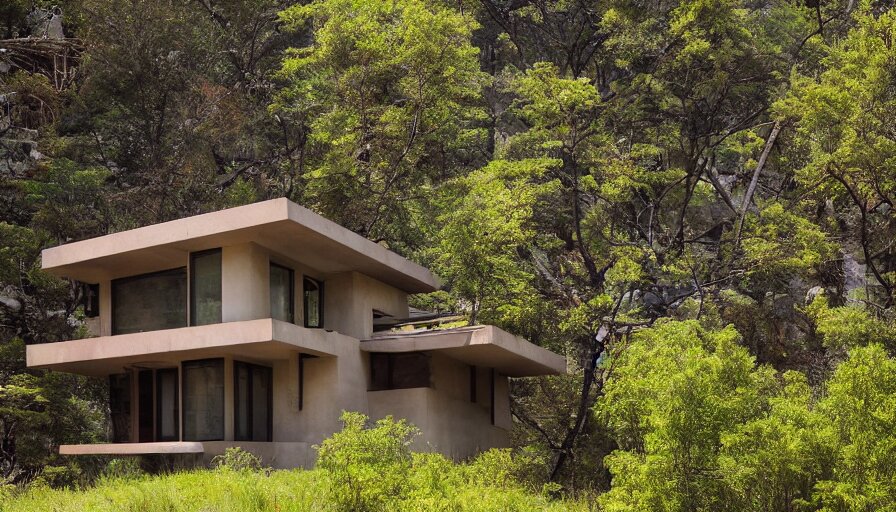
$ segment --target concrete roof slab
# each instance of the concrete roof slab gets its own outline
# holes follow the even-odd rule
[[[26,346],[27,366],[79,374],[102,376],[120,372],[127,367],[163,367],[175,365],[184,360],[229,356],[261,361],[288,359],[298,352],[324,357],[333,357],[348,350],[357,350],[357,340],[341,334],[321,329],[310,329],[273,319],[261,319],[92,338]]]
[[[398,353],[424,351],[438,351],[453,358],[472,365],[494,368],[504,374],[513,377],[566,374],[566,359],[560,355],[533,344],[524,339],[492,326],[472,326],[452,329],[402,333],[381,333],[361,342],[361,350],[368,352]]]
[[[410,293],[431,292],[439,288],[438,279],[427,269],[285,198],[281,198],[134,229],[46,249],[42,254],[42,269],[55,275],[87,282],[93,282],[183,266],[189,252],[253,242],[324,273],[357,271]]]

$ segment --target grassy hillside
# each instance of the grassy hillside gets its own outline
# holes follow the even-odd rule
[[[45,487],[32,488],[16,496],[10,495],[0,502],[0,511],[62,512],[93,511],[322,511],[346,509],[337,502],[330,473],[324,470],[286,470],[269,472],[248,470],[200,470],[157,476],[103,479],[94,487],[82,490],[56,490]],[[569,502],[553,501],[515,486],[499,487],[471,482],[454,485],[450,474],[443,478],[432,475],[420,475],[406,494],[385,497],[375,509],[388,510],[424,510],[531,511],[552,510],[557,511],[588,510],[585,506]]]
[[[524,455],[513,455],[510,450],[490,450],[465,463],[456,463],[439,454],[410,452],[409,446],[418,430],[408,423],[387,418],[371,424],[364,415],[346,412],[343,416],[344,428],[323,442],[319,448],[318,468],[311,470],[271,470],[262,467],[260,459],[235,447],[213,460],[214,469],[202,469],[151,476],[142,474],[133,459],[120,459],[108,466],[114,473],[80,489],[55,489],[41,482],[27,487],[0,486],[0,512],[23,511],[241,511],[435,511],[444,510],[509,511],[568,511],[589,510],[584,504],[550,499],[547,492],[553,488],[537,475],[538,463]]]

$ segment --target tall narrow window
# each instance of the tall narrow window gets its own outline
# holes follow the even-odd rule
[[[112,280],[112,334],[124,334],[182,327],[186,326],[186,307],[187,297],[186,268],[180,268],[165,271]]]
[[[113,442],[118,443],[131,442],[131,381],[130,374],[124,374],[109,375],[110,393],[110,408],[113,438]]]
[[[195,326],[220,323],[222,316],[222,285],[221,252],[220,248],[191,254],[190,291],[191,325]]]
[[[175,441],[179,440],[178,379],[178,371],[174,368],[156,370],[156,441]]]
[[[207,360],[189,361],[182,363],[183,393],[183,436],[185,441],[200,441],[223,440],[224,436],[224,359],[209,359]]]
[[[270,290],[271,318],[291,323],[294,322],[294,271],[288,268],[272,263],[270,265]]]
[[[139,370],[137,379],[138,387],[138,416],[137,420],[138,426],[138,442],[153,442],[154,438],[153,375],[153,370]]]
[[[266,442],[272,440],[272,373],[271,368],[242,362],[234,362],[234,378],[235,382],[234,399],[235,440]]]
[[[323,323],[323,311],[322,307],[323,293],[323,287],[322,283],[310,278],[306,277],[303,280],[304,327],[317,328],[322,327]]]

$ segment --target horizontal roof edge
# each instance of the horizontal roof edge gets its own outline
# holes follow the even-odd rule
[[[346,262],[346,270],[353,270],[363,273],[411,293],[435,291],[440,287],[438,279],[430,270],[407,259],[285,198],[279,198],[248,205],[216,211],[70,243],[46,249],[42,253],[42,269],[54,274],[77,279],[78,268],[102,266],[103,259],[122,258],[131,253],[149,254],[154,248],[177,248],[199,240],[240,235],[250,239],[253,233],[275,240],[272,244],[284,247],[267,247],[275,251],[285,251],[301,237],[310,237],[334,251],[340,251]],[[340,256],[326,253],[322,255],[332,259]]]

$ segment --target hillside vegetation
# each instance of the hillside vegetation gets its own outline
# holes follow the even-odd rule
[[[518,487],[493,492],[544,505],[543,495],[572,498],[609,511],[896,511],[896,101],[896,14],[891,0],[309,0],[7,0],[0,3],[0,480],[23,505],[28,499],[90,499],[128,486],[117,479],[82,494],[42,489],[89,488],[111,469],[105,459],[60,457],[59,444],[102,442],[110,437],[107,381],[25,368],[25,346],[85,336],[85,285],[41,272],[40,251],[46,247],[275,197],[287,197],[431,269],[445,281],[444,291],[410,297],[415,308],[459,312],[471,323],[491,323],[568,357],[568,375],[512,381],[513,455],[531,461]],[[432,488],[463,498],[483,483],[446,466],[438,479],[376,494],[422,501]],[[279,479],[318,479],[333,490],[331,468],[250,477],[274,497]],[[213,472],[140,479],[138,486],[177,488],[180,479],[216,479]]]
[[[417,431],[412,425],[387,419],[367,426],[365,416],[347,413],[343,417],[345,428],[324,442],[320,449],[319,468],[312,470],[271,470],[260,467],[259,460],[247,452],[233,449],[215,459],[216,469],[186,471],[156,476],[140,475],[132,461],[117,460],[118,475],[102,477],[94,486],[78,490],[52,489],[44,485],[31,486],[27,491],[9,489],[0,504],[0,511],[197,511],[342,511],[349,512],[445,510],[524,511],[589,511],[584,503],[551,499],[545,494],[549,487],[537,488],[531,483],[523,483],[532,462],[513,456],[506,450],[493,450],[468,463],[456,464],[437,454],[412,453],[408,447]]]

